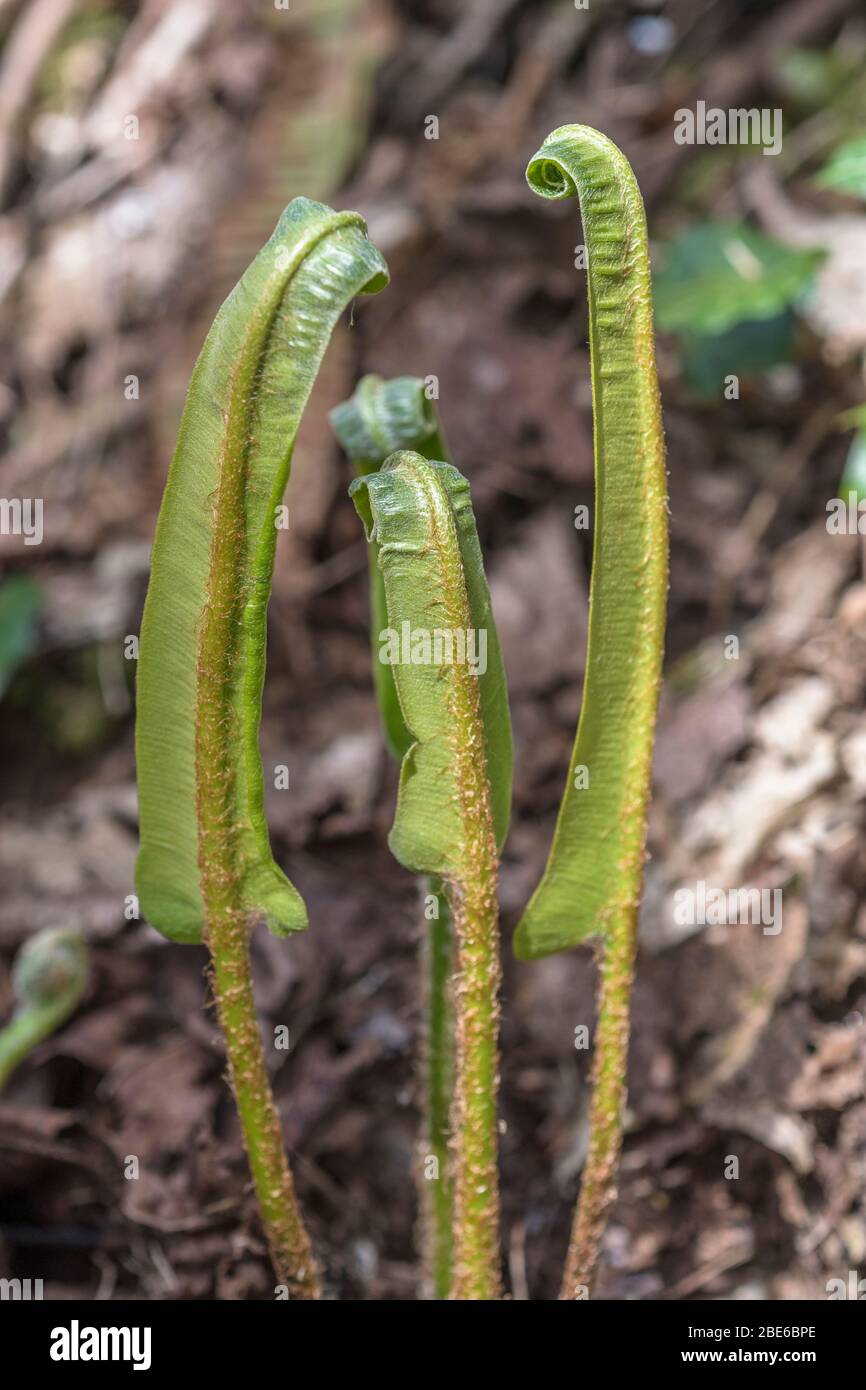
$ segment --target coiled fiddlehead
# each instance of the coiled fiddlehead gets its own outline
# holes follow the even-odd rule
[[[88,951],[83,939],[77,932],[61,929],[49,929],[39,933],[23,946],[13,968],[13,984],[17,1004],[11,1020],[0,1032],[0,1091],[4,1087],[11,1074],[39,1043],[54,1033],[69,1017],[83,996],[88,981]]]
[[[423,384],[418,378],[404,377],[385,380],[373,374],[361,379],[352,396],[331,411],[330,421],[335,434],[358,475],[363,476],[378,471],[389,456],[398,451],[417,452],[429,460],[449,461],[434,407],[425,395]],[[401,761],[412,741],[402,716],[391,666],[379,661],[378,635],[387,625],[387,611],[377,543],[372,540],[369,552],[370,618],[374,682],[386,740],[393,757]]]

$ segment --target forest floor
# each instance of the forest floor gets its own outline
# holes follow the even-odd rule
[[[510,934],[543,866],[579,710],[591,542],[574,525],[575,508],[594,501],[585,279],[574,267],[577,209],[541,207],[524,186],[524,163],[553,126],[585,119],[625,147],[644,192],[654,247],[697,219],[744,219],[786,243],[804,226],[832,260],[811,310],[797,315],[791,361],[745,379],[737,400],[698,396],[683,377],[687,344],[662,333],[659,354],[670,470],[672,545],[669,630],[636,989],[625,1152],[598,1293],[613,1299],[825,1298],[827,1281],[866,1264],[866,864],[862,852],[866,787],[866,592],[862,538],[828,533],[825,502],[836,495],[849,441],[837,417],[864,400],[858,360],[866,340],[866,209],[814,191],[808,183],[826,125],[787,86],[791,54],[854,56],[862,92],[866,28],[856,0],[666,5],[675,38],[633,28],[640,6],[342,0],[280,12],[249,0],[46,5],[33,0],[26,34],[20,5],[1,5],[0,101],[2,494],[45,497],[45,540],[30,551],[0,537],[3,568],[32,577],[44,597],[35,649],[9,688],[0,729],[0,951],[7,967],[25,937],[41,926],[79,927],[92,945],[92,983],[75,1017],[20,1070],[0,1103],[0,1277],[43,1277],[47,1298],[271,1298],[273,1287],[229,1095],[201,949],[171,945],[125,914],[136,850],[132,680],[123,638],[138,631],[152,530],[190,368],[216,307],[298,192],[361,210],[392,268],[392,287],[338,329],[301,436],[275,578],[262,741],[264,761],[291,767],[291,791],[268,794],[274,850],[309,903],[311,931],[287,943],[256,935],[257,994],[266,1026],[288,1024],[292,1046],[275,1061],[274,1083],[302,1199],[333,1298],[415,1298],[419,888],[385,848],[397,780],[382,743],[369,675],[365,546],[325,415],[364,372],[435,376],[453,461],[470,477],[510,685],[517,757],[514,822],[503,865],[502,1185],[505,1272],[513,1298],[554,1298],[585,1146],[589,1053],[575,1048],[575,1028],[593,1021],[594,961],[583,950],[527,966],[512,959]],[[675,144],[672,113],[699,98],[717,106],[783,106],[796,112],[779,160]],[[784,890],[784,928],[682,926],[673,910],[677,888],[701,881]],[[0,1017],[12,1004],[9,974],[0,970]],[[138,139],[116,137],[129,112],[138,112]]]

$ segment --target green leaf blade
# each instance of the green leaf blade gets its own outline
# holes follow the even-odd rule
[[[511,812],[512,742],[504,672],[472,510],[468,483],[453,466],[403,451],[391,457],[378,472],[357,479],[349,489],[370,538],[377,543],[391,637],[380,653],[396,657],[391,666],[404,722],[413,739],[402,763],[396,816],[389,843],[398,860],[413,871],[454,878],[466,869],[458,860],[465,816],[454,750],[465,733],[455,712],[467,700],[479,700],[485,745],[470,752],[484,761],[490,790],[492,824],[498,845],[504,841]],[[484,661],[476,660],[477,675],[472,673],[472,653],[480,657],[484,636]],[[437,633],[443,660],[435,660]]]
[[[589,127],[574,125],[554,130],[527,168],[529,186],[543,197],[561,199],[579,196],[588,255],[590,338],[596,465],[596,506],[586,671],[581,714],[546,870],[515,932],[514,951],[520,959],[536,959],[596,937],[630,936],[642,885],[653,740],[664,644],[667,573],[667,494],[661,409],[655,365],[651,288],[645,215],[638,186],[626,157],[607,137]]]
[[[217,897],[226,892],[240,908],[265,917],[271,930],[281,935],[307,926],[303,901],[271,856],[263,805],[263,773],[257,740],[266,649],[266,614],[276,540],[275,510],[283,495],[298,427],[334,325],[355,294],[378,291],[387,281],[387,268],[356,213],[338,213],[303,198],[287,207],[273,235],[220,310],[194,370],[157,527],[150,582],[141,631],[136,739],[141,843],[135,882],[144,914],[157,929],[177,941],[200,941],[205,924],[208,878]]]

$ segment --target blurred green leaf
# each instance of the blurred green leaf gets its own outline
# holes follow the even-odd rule
[[[851,491],[856,493],[858,502],[866,498],[866,427],[861,427],[852,441],[846,461],[838,493],[844,500]]]
[[[83,74],[91,70],[107,70],[111,54],[119,45],[129,23],[118,11],[120,6],[85,5],[68,19],[39,71],[37,89],[40,102],[55,108],[68,110],[72,104],[81,100]]]
[[[661,329],[705,335],[720,334],[740,323],[777,317],[805,291],[825,253],[820,250],[793,250],[742,223],[707,222],[694,225],[666,248],[664,263],[655,276],[656,322]]]
[[[722,333],[713,335],[684,334],[682,341],[683,374],[690,386],[700,395],[706,397],[721,397],[727,376],[732,373],[740,377],[753,375],[792,360],[794,344],[794,315],[789,309],[775,318],[741,322]]]
[[[35,648],[38,620],[42,605],[42,593],[38,586],[25,576],[12,576],[0,584],[0,699],[4,695],[16,671]]]
[[[814,182],[818,187],[829,188],[861,198],[866,200],[866,136],[858,136],[857,138],[847,141],[837,148],[815,178]]]
[[[847,409],[837,416],[836,422],[841,430],[856,429],[866,431],[866,403]]]
[[[816,109],[830,106],[841,88],[851,77],[851,59],[844,50],[793,48],[783,54],[778,65],[778,75],[785,93],[805,107]]]

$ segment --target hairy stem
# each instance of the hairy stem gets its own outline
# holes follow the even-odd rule
[[[449,1139],[454,1070],[453,1011],[451,984],[454,962],[454,939],[448,901],[436,880],[428,880],[425,886],[428,895],[435,899],[436,915],[425,927],[422,952],[423,996],[425,1003],[425,1035],[422,1051],[425,1130],[422,1142],[422,1158],[419,1174],[419,1198],[422,1215],[422,1272],[424,1285],[434,1299],[447,1299],[451,1287],[453,1251],[453,1184],[450,1170]],[[435,1172],[430,1175],[426,1167],[430,1160],[435,1161]]]
[[[491,835],[492,853],[482,851],[478,870],[459,883],[449,885],[449,897],[458,947],[458,970],[455,986],[456,1038],[456,1067],[453,1160],[455,1188],[455,1270],[451,1297],[468,1300],[493,1300],[502,1296],[499,1266],[499,1209],[497,1156],[497,1123],[499,988],[501,973],[499,954],[495,845]]]
[[[599,975],[590,1118],[591,1131],[589,1147],[583,1172],[579,1199],[576,1207],[560,1294],[562,1301],[588,1298],[595,1279],[601,1242],[609,1211],[616,1195],[616,1176],[622,1143],[622,1114],[625,1102],[630,1022],[630,1007],[636,943],[636,911],[625,910],[612,921],[600,951]]]
[[[457,972],[454,985],[455,1071],[453,1136],[454,1220],[455,1251],[452,1298],[490,1301],[500,1297],[497,1100],[500,963],[497,895],[498,856],[485,754],[485,737],[478,680],[465,667],[455,666],[451,694],[456,782],[459,792],[462,832],[459,873],[445,883],[457,949]],[[443,582],[453,630],[471,628],[472,618],[461,568],[455,569]],[[435,524],[455,529],[453,513],[435,515]],[[448,556],[460,554],[455,543],[438,547],[448,569]]]
[[[244,629],[239,613],[244,589],[242,572],[244,497],[247,481],[246,438],[238,431],[227,431],[222,453],[219,487],[214,501],[216,521],[212,538],[208,590],[198,636],[197,663],[198,690],[195,731],[199,874],[205,917],[204,936],[213,961],[213,985],[242,1129],[265,1232],[278,1280],[287,1285],[290,1297],[319,1298],[318,1277],[287,1162],[256,1016],[250,966],[250,912],[246,909],[235,813],[236,780],[230,746],[238,737],[238,724],[228,700]],[[232,383],[233,396],[251,392],[255,376],[255,358],[245,353],[239,360]]]
[[[250,929],[244,913],[228,910],[210,919],[206,936],[213,960],[212,983],[227,1053],[231,1081],[263,1225],[278,1281],[286,1285],[291,1298],[309,1300],[321,1297],[319,1278],[309,1239],[300,1212],[282,1138],[281,1128],[266,1068],[265,1054],[256,1017],[250,963]]]

